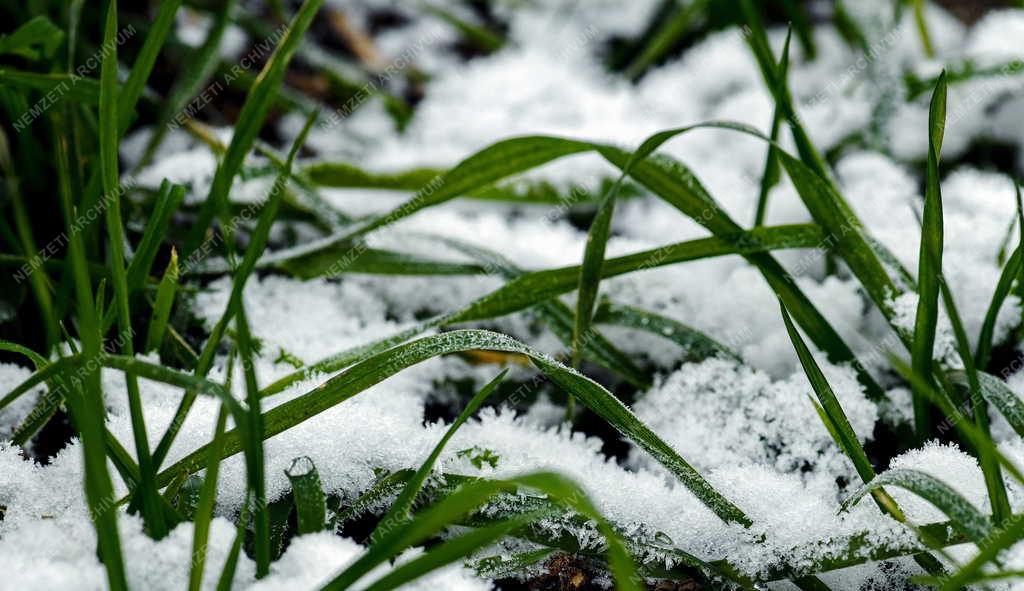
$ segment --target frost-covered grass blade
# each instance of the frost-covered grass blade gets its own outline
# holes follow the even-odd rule
[[[988,538],[992,529],[992,525],[988,518],[953,489],[941,481],[923,472],[905,469],[891,469],[877,476],[844,502],[844,509],[854,505],[868,493],[883,486],[893,486],[906,489],[927,500],[945,513],[955,527],[979,544]]]

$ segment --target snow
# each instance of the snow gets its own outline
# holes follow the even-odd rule
[[[966,39],[965,53],[970,57],[978,61],[983,65],[1000,65],[1019,58],[1019,53],[1013,51],[1003,40],[1017,38],[1024,33],[1024,11],[1017,9],[1003,9],[989,12],[977,23],[973,26]]]
[[[909,451],[893,460],[890,464],[889,469],[911,469],[921,471],[939,479],[952,487],[970,503],[981,511],[988,512],[987,497],[982,473],[975,459],[962,451],[955,445],[943,445],[930,441],[920,448]],[[940,511],[921,499],[900,489],[895,489],[892,493],[911,520],[924,523],[939,521],[945,519]]]
[[[802,473],[805,480],[817,480],[834,486],[837,478],[856,479],[852,466],[832,440],[808,399],[814,393],[805,376],[795,374],[787,380],[775,382],[766,374],[726,359],[710,359],[701,363],[685,365],[643,396],[635,408],[637,415],[684,457],[693,458],[698,469],[703,471],[720,466],[770,466],[781,473]],[[863,442],[870,438],[877,416],[877,407],[865,397],[851,369],[832,366],[825,362],[824,370],[855,431]],[[644,466],[653,463],[637,451],[632,457]]]
[[[176,33],[179,39],[188,46],[198,48],[205,42],[214,22],[212,17],[189,9],[178,11],[176,19]],[[245,49],[248,37],[238,26],[231,24],[226,27],[219,48],[219,53],[225,60],[237,60]]]
[[[29,415],[39,399],[45,391],[45,387],[41,385],[32,389],[9,405],[0,410],[0,441],[10,438],[19,424]],[[32,375],[32,371],[20,366],[8,363],[0,363],[0,392],[9,392]]]
[[[252,591],[280,591],[296,589],[319,589],[327,580],[360,557],[364,548],[352,540],[335,536],[331,531],[302,535],[294,539],[283,556],[273,564],[270,575],[250,587]],[[435,571],[424,577],[402,586],[402,591],[425,591],[433,589],[447,589],[453,591],[488,591],[492,586],[474,576],[466,569],[456,564]],[[400,566],[421,555],[423,551],[410,550],[397,557],[394,567]],[[386,565],[375,569],[365,576],[363,580],[372,581],[387,573],[390,569]],[[356,584],[355,589],[365,588],[365,584]]]

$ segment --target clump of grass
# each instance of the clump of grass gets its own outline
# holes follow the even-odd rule
[[[110,589],[129,588],[117,519],[122,510],[140,515],[149,536],[160,540],[181,522],[193,522],[188,589],[202,588],[222,460],[244,454],[246,502],[236,519],[236,538],[217,577],[219,588],[229,588],[243,550],[252,554],[257,579],[269,575],[284,539],[344,524],[361,507],[387,503],[364,552],[324,582],[324,589],[393,589],[453,563],[473,558],[477,571],[491,577],[520,574],[558,551],[587,552],[537,526],[553,518],[593,529],[603,544],[588,556],[605,568],[618,589],[641,589],[645,576],[749,587],[785,579],[804,589],[827,589],[818,574],[874,559],[912,556],[927,573],[926,580],[950,589],[1000,576],[999,552],[1024,539],[1024,521],[1012,513],[1006,481],[1024,486],[1024,476],[998,449],[991,434],[988,404],[1024,435],[1024,404],[989,370],[997,315],[1023,274],[1024,239],[1007,259],[973,351],[942,269],[943,223],[940,176],[947,79],[941,74],[932,87],[919,265],[915,282],[859,221],[799,117],[788,83],[790,35],[776,58],[755,4],[742,0],[729,21],[745,23],[745,37],[775,104],[770,135],[736,123],[717,121],[656,132],[633,149],[579,138],[534,135],[504,139],[468,156],[449,170],[419,169],[381,175],[343,162],[297,162],[308,135],[324,114],[312,107],[286,156],[259,140],[274,110],[303,110],[306,102],[286,99],[285,78],[293,58],[312,60],[309,39],[324,0],[304,0],[258,75],[251,78],[228,145],[206,136],[220,156],[209,191],[186,226],[179,221],[187,188],[165,180],[157,191],[126,190],[119,154],[126,132],[143,121],[157,123],[140,163],[156,155],[168,124],[216,70],[220,40],[233,19],[253,27],[233,1],[218,6],[204,42],[192,55],[195,68],[169,85],[163,107],[151,87],[182,1],[162,1],[122,82],[118,4],[109,0],[97,28],[79,2],[31,18],[24,7],[3,7],[21,26],[0,39],[0,54],[15,61],[0,70],[0,98],[12,119],[46,92],[69,88],[10,149],[6,129],[0,169],[9,182],[11,220],[2,226],[10,251],[1,260],[21,264],[34,254],[49,223],[32,217],[16,181],[23,173],[34,189],[51,188],[69,239],[62,258],[31,273],[32,312],[24,322],[42,335],[34,344],[0,341],[0,350],[29,359],[36,371],[0,400],[2,410],[40,384],[50,391],[13,435],[22,446],[65,406],[84,458],[83,484]],[[864,539],[815,541],[835,546],[826,559],[784,561],[753,578],[730,556],[703,559],[622,529],[602,512],[585,486],[554,472],[538,471],[512,478],[476,478],[444,473],[444,486],[431,479],[446,445],[502,384],[507,368],[472,397],[419,467],[387,475],[369,492],[334,515],[312,459],[299,457],[287,473],[293,494],[279,514],[268,497],[264,443],[417,364],[448,354],[485,351],[525,361],[567,395],[570,426],[576,403],[652,458],[714,516],[760,544],[771,541],[729,490],[718,487],[632,411],[611,389],[581,372],[598,365],[635,393],[650,388],[653,375],[599,327],[627,327],[677,342],[686,361],[742,356],[700,331],[657,312],[602,298],[601,281],[658,267],[734,255],[746,259],[779,298],[785,327],[813,392],[811,404],[863,483],[842,506],[844,510],[870,495],[880,510],[915,532],[914,544],[869,547]],[[858,282],[873,307],[890,322],[911,355],[909,365],[894,354],[892,366],[913,389],[916,444],[936,437],[935,411],[958,418],[956,440],[978,457],[990,504],[987,514],[936,477],[906,468],[880,471],[866,451],[803,335],[833,363],[851,365],[871,402],[888,404],[883,389],[776,257],[776,250],[818,248],[823,242]],[[257,272],[309,279],[345,272],[428,277],[435,281],[485,271],[506,281],[490,293],[392,335],[324,356],[262,387],[255,368],[260,346],[246,312],[245,287]],[[511,186],[504,182],[554,161],[583,153],[597,154],[619,172],[596,200],[579,266],[526,270],[497,252],[445,236],[418,236],[440,249],[456,250],[472,262],[458,263],[368,246],[368,236],[405,218],[458,198],[551,203],[562,198],[551,185]],[[767,149],[753,229],[734,221],[688,166],[659,151],[667,142],[709,128],[760,138]],[[643,190],[703,226],[711,236],[617,257],[606,257],[617,201]],[[198,353],[170,355],[192,347],[175,325],[185,293],[218,274],[231,278],[227,305],[211,329],[192,339]],[[705,2],[678,6],[629,62],[625,76],[637,79],[704,21]],[[334,210],[316,192],[326,186],[414,190],[411,198],[384,214],[360,217]],[[462,326],[525,311],[537,318],[571,350],[569,359],[555,359],[506,334]],[[209,442],[166,466],[173,444],[200,395],[214,396],[220,405]],[[124,374],[135,453],[125,450],[107,428],[101,368]],[[182,392],[176,414],[152,447],[139,380],[159,382]],[[253,225],[234,224],[230,194],[237,178],[249,174],[274,176]],[[766,226],[769,194],[786,173],[813,223]],[[322,241],[267,255],[275,226],[290,214],[324,231]],[[497,51],[507,42],[500,34],[431,4],[426,10],[451,24],[480,51]],[[949,523],[913,524],[888,490],[902,487],[943,511]],[[941,301],[952,326],[963,369],[944,366],[933,358]],[[99,74],[75,80],[76,53],[87,47],[95,39],[105,48]],[[813,34],[798,3],[781,2],[807,58],[815,53]],[[897,325],[892,298],[914,291],[919,296],[913,332]],[[527,540],[540,547],[503,556],[477,556],[504,540]],[[77,213],[104,205],[104,227],[74,231]],[[223,263],[192,267],[193,256],[213,241],[223,250]],[[136,240],[126,229],[125,214],[144,202],[146,226]],[[979,554],[961,566],[944,549],[966,541],[979,545]],[[264,400],[315,376],[318,384],[278,405]],[[424,553],[381,574],[377,569],[413,547]],[[203,473],[191,506],[180,501],[185,483]],[[666,568],[636,559],[645,551],[672,558]],[[271,163],[255,173],[244,166],[255,151]],[[244,381],[244,401],[231,395],[236,364]],[[109,462],[130,491],[118,500]],[[224,384],[209,379],[219,360],[227,367]],[[789,129],[797,154],[786,151],[779,136]],[[931,40],[920,16],[922,44],[931,52]],[[576,292],[575,308],[558,298]],[[1018,190],[1018,225],[1024,226]]]

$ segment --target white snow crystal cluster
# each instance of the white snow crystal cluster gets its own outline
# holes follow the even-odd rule
[[[857,477],[851,463],[835,445],[807,397],[813,395],[806,377],[801,373],[782,381],[774,381],[762,372],[726,359],[712,358],[701,363],[685,365],[643,396],[635,407],[637,415],[684,457],[693,458],[696,467],[702,471],[720,466],[766,465],[782,473],[793,473],[834,486],[838,477],[850,482]],[[877,417],[877,406],[866,398],[852,370],[826,365],[826,375],[861,442],[870,439]],[[632,457],[643,465],[650,466],[654,463],[638,449]]]
[[[11,438],[15,429],[30,413],[44,391],[44,386],[37,386],[17,399],[9,405],[0,410],[0,441]],[[26,368],[14,364],[0,363],[0,391],[9,392],[31,376],[32,372]]]

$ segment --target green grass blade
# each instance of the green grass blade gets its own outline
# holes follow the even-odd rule
[[[285,71],[301,40],[324,0],[305,0],[290,24],[286,33],[268,60],[248,95],[240,113],[228,149],[214,175],[209,194],[201,209],[194,229],[186,243],[185,252],[191,254],[200,244],[214,217],[226,210],[228,194],[246,156],[251,149],[283,80]]]
[[[205,376],[212,368],[216,351],[229,323],[241,306],[244,287],[269,239],[269,233],[277,214],[294,160],[310,129],[316,118],[315,112],[307,120],[305,126],[294,142],[287,160],[271,188],[267,197],[267,202],[260,214],[256,228],[253,232],[242,261],[235,273],[228,303],[223,314],[214,327],[202,350],[195,369],[196,375]],[[195,393],[186,391],[171,423],[154,452],[154,464],[160,466],[186,417],[195,398]]]
[[[101,277],[99,281],[94,295],[95,299],[96,312],[97,316],[101,316],[105,305],[107,277]],[[68,341],[71,341],[71,336],[65,329],[65,336]]]
[[[499,141],[468,157],[442,176],[436,177],[419,189],[411,199],[389,212],[357,226],[338,238],[337,242],[347,241],[393,223],[425,208],[440,204],[473,190],[488,186],[507,177],[529,170],[563,157],[592,150],[592,144],[559,137],[535,136],[526,136]]]
[[[227,405],[232,414],[232,418],[239,424],[244,423],[245,409],[228,392],[224,387],[203,377],[177,370],[164,365],[160,365],[148,362],[141,359],[120,355],[106,354],[101,359],[102,366],[133,374],[146,379],[182,388],[191,388],[203,394],[217,397],[223,403]],[[65,358],[73,361],[76,366],[87,363],[84,353],[74,358]]]
[[[482,528],[474,529],[460,536],[446,541],[428,550],[424,555],[399,566],[366,587],[366,591],[383,591],[401,588],[401,586],[426,574],[455,562],[475,552],[488,547],[509,534],[545,516],[544,512],[537,511]]]
[[[267,396],[281,392],[294,383],[319,373],[332,373],[363,359],[406,341],[432,328],[467,321],[490,319],[524,309],[571,291],[575,287],[579,266],[528,273],[470,304],[462,310],[450,315],[443,315],[377,341],[326,357],[308,367],[284,376],[265,388],[262,395]],[[621,257],[608,259],[602,269],[603,276],[608,277],[658,266],[729,254],[758,252],[768,249],[803,247],[814,247],[823,239],[819,229],[814,224],[757,228],[746,234],[724,238],[710,238],[678,243]]]
[[[617,374],[638,389],[645,390],[651,386],[645,373],[624,353],[617,348],[597,329],[587,329],[586,338],[574,342],[575,333],[573,313],[565,304],[554,298],[539,303],[532,312],[534,316],[541,320],[564,344],[576,351],[574,347],[578,344],[581,349],[580,353],[587,359]],[[499,254],[491,250],[456,239],[426,235],[430,238],[471,257],[483,265],[488,272],[497,273],[509,278],[514,278],[522,275],[522,270]],[[573,408],[571,399],[567,408],[567,416],[571,416]]]
[[[750,231],[670,244],[657,248],[606,260],[601,269],[602,278],[606,278],[683,262],[734,254],[745,255],[787,248],[810,248],[816,246],[823,238],[818,228],[812,225],[794,225],[758,228]],[[530,272],[515,278],[502,287],[470,304],[455,315],[456,322],[497,317],[527,308],[539,302],[570,292],[577,287],[580,265]]]
[[[789,336],[804,371],[816,396],[815,407],[832,437],[836,443],[853,464],[861,480],[867,484],[875,480],[876,473],[846,414],[823,373],[794,325],[785,305],[780,302],[781,313]],[[882,489],[872,490],[873,498],[882,510],[902,522],[905,518],[902,512],[893,499]]]
[[[124,282],[124,236],[120,216],[119,188],[120,183],[117,122],[117,103],[120,90],[117,78],[117,55],[115,41],[117,30],[117,7],[116,0],[108,0],[104,33],[104,44],[113,47],[104,58],[101,65],[100,110],[99,119],[99,159],[102,190],[114,201],[105,210],[110,241],[110,256],[112,260],[113,279],[122,331],[130,330],[130,325],[125,325],[124,320],[127,316],[127,301],[124,302],[125,314],[121,314],[121,289]],[[105,292],[100,288],[99,293]]]
[[[998,528],[992,532],[991,538],[984,544],[979,545],[979,551],[971,560],[951,576],[943,580],[940,591],[956,591],[964,588],[969,581],[975,580],[976,576],[982,573],[982,566],[997,559],[1000,553],[1017,543],[1024,535],[1024,518],[1016,514],[1013,519],[1008,520],[1005,527]]]
[[[139,163],[140,167],[148,163],[165,136],[173,119],[181,113],[191,99],[197,96],[216,68],[220,56],[219,51],[222,37],[230,21],[230,15],[236,0],[224,0],[212,19],[212,23],[203,44],[189,60],[190,66],[174,84],[157,117],[156,123],[153,127],[153,134],[148,142]]]
[[[121,93],[119,98],[118,125],[119,133],[123,134],[129,125],[136,105],[143,92],[144,87],[173,24],[182,0],[162,0],[157,14],[151,25],[142,47],[134,60],[127,79],[121,88]]]
[[[977,388],[984,400],[997,408],[1017,434],[1024,437],[1024,402],[1008,387],[1006,383],[997,377],[987,373],[977,371]],[[971,385],[967,372],[963,371],[950,371],[948,376],[953,384],[969,390]]]
[[[582,263],[580,269],[577,305],[572,341],[573,357],[573,366],[578,365],[583,344],[589,331],[601,279],[607,242],[611,232],[611,224],[618,190],[636,162],[641,161],[659,148],[662,144],[678,134],[675,130],[655,134],[646,139],[635,152],[631,154],[616,182],[608,190],[599,203],[597,213],[589,229]]]
[[[647,375],[634,363],[630,357],[620,350],[598,329],[591,327],[579,342],[581,349],[581,359],[587,359],[611,371],[620,376],[638,390],[645,391],[651,387],[651,383]],[[560,301],[553,300],[539,304],[532,313],[545,324],[563,343],[572,349],[574,334],[574,319],[572,310]],[[573,402],[568,402],[567,417],[571,416],[573,411]]]
[[[926,473],[909,469],[891,469],[879,475],[855,493],[843,503],[843,511],[855,504],[869,492],[882,486],[894,486],[908,490],[928,501],[949,517],[953,526],[974,541],[981,543],[992,533],[992,526],[988,518],[966,500],[955,490],[940,480]]]
[[[780,169],[778,160],[777,149],[774,143],[778,140],[780,130],[783,117],[782,109],[776,104],[773,111],[772,123],[769,136],[772,142],[768,145],[764,168],[762,174],[754,223],[755,227],[763,225],[767,212],[768,199],[771,189],[780,181]],[[789,51],[790,35],[788,35],[776,70],[780,81],[784,85],[788,84]]]
[[[845,202],[831,178],[824,161],[812,143],[795,109],[786,82],[774,66],[775,62],[760,18],[751,0],[741,0],[741,5],[750,28],[749,34],[745,37],[754,54],[766,83],[776,102],[776,106],[781,109],[793,136],[800,159],[784,157],[782,162],[815,220],[838,239],[837,250],[847,261],[873,300],[888,317],[892,314],[887,299],[894,293],[898,293],[878,259],[884,259],[902,278],[909,275],[894,257],[879,243],[868,236],[850,206]]]
[[[974,584],[977,583],[994,583],[1008,580],[1009,579],[1019,579],[1024,577],[1024,570],[997,570],[996,572],[980,573],[964,583]],[[914,582],[919,582],[923,584],[939,587],[945,579],[941,579],[933,577],[920,577],[911,580]]]
[[[37,370],[41,369],[50,364],[46,359],[28,347],[2,339],[0,339],[0,350],[21,354],[28,358],[35,366]]]
[[[415,168],[394,172],[373,172],[362,169],[349,163],[333,161],[317,161],[302,166],[296,175],[318,187],[377,189],[415,192],[446,172],[442,168]],[[572,186],[568,190],[557,187],[548,182],[518,179],[515,183],[483,186],[465,193],[465,198],[493,201],[554,205],[562,205],[568,202],[573,203],[588,204],[596,201],[591,191],[581,186]],[[633,193],[620,191],[619,198],[634,197]]]
[[[446,445],[459,429],[479,408],[488,397],[493,394],[508,372],[506,368],[480,390],[468,403],[435,446],[427,458],[410,478],[379,524],[370,539],[378,539],[386,530],[406,521],[411,518],[413,505]]]
[[[797,33],[797,37],[804,55],[808,61],[814,61],[817,51],[813,36],[813,32],[809,17],[804,5],[793,0],[781,0],[785,12],[790,24],[791,29],[795,29]]]
[[[182,203],[185,193],[185,189],[182,185],[170,184],[165,181],[161,186],[155,202],[154,208],[146,222],[146,228],[136,249],[135,254],[128,266],[127,279],[129,290],[134,292],[142,288],[152,269],[153,262],[167,233],[172,217]]]
[[[449,24],[459,32],[464,39],[484,51],[490,53],[499,50],[505,43],[505,39],[498,34],[493,32],[486,27],[469,22],[450,11],[432,4],[424,2],[422,4],[424,11],[433,14]]]
[[[63,403],[63,399],[68,387],[66,385],[62,387],[51,388],[17,427],[11,437],[13,443],[20,446],[25,446],[32,437],[49,422]]]
[[[985,435],[950,399],[946,392],[937,390],[930,382],[923,379],[903,360],[895,356],[891,356],[890,361],[893,369],[911,384],[913,388],[918,388],[949,420],[964,440],[970,444],[974,449],[990,454],[998,460],[1003,469],[1017,482],[1024,486],[1024,475],[1013,462],[1009,460],[998,450],[991,437]]]
[[[235,539],[230,549],[216,587],[217,591],[231,591],[233,584],[239,558],[246,531],[246,524],[248,521],[248,509],[251,499],[247,497],[237,524]]]
[[[232,417],[244,443],[248,443],[249,417],[245,408],[231,395],[226,387],[191,374],[183,373],[167,367],[146,362],[135,358],[116,355],[104,355],[101,359],[101,366],[122,371],[128,376],[142,377],[148,380],[195,391],[218,398],[225,409]],[[117,440],[107,431],[106,442],[112,460],[126,481],[138,482],[140,478],[138,468],[134,466],[130,457]],[[159,496],[162,509],[169,524],[174,524],[181,520],[168,505],[165,498]],[[89,362],[82,354],[71,360],[80,366]],[[243,450],[247,459],[252,455],[247,444]],[[229,356],[229,367],[234,362]]]
[[[768,42],[768,38],[759,14],[754,5],[748,0],[741,0],[740,4],[746,24],[745,39],[752,52],[764,78],[770,89],[777,88],[774,67],[775,60]]]
[[[947,81],[947,74],[943,71],[937,78],[930,103],[928,121],[929,128],[928,133],[930,150],[934,155],[937,164],[940,159],[946,121]]]
[[[828,169],[803,125],[794,105],[793,98],[790,93],[790,88],[780,76],[775,67],[775,60],[768,42],[768,35],[752,0],[739,0],[751,33],[743,36],[753,52],[769,91],[774,96],[776,107],[781,109],[797,147],[797,151],[802,161],[823,178],[828,178]]]
[[[398,345],[443,324],[447,316],[440,316],[418,324],[389,336],[333,354],[310,365],[280,378],[263,389],[260,394],[265,397],[280,393],[296,382],[304,380],[318,374],[332,373]],[[0,409],[4,403],[0,401]]]
[[[784,304],[780,300],[780,305],[786,329],[795,348],[802,366],[818,400],[812,400],[815,408],[833,439],[853,463],[862,481],[869,484],[876,480],[875,472],[848,419],[839,402],[808,348],[797,331]],[[874,500],[881,510],[901,522],[905,522],[905,515],[892,497],[881,486],[870,490]],[[941,564],[933,557],[924,553],[915,555],[915,561],[929,573],[937,576],[944,572]]]
[[[663,20],[657,30],[649,38],[643,48],[624,71],[625,76],[633,80],[638,79],[647,69],[670,51],[690,29],[706,10],[706,0],[695,0],[684,2],[676,3],[674,11]]]
[[[64,32],[45,16],[40,15],[34,17],[22,24],[10,34],[0,35],[0,55],[16,55],[32,61],[52,56],[64,38]],[[33,48],[39,45],[39,51]]]
[[[692,173],[682,164],[664,157],[646,159],[635,164],[630,173],[633,178],[669,203],[719,236],[736,234],[743,231],[715,202]],[[839,363],[856,361],[853,352],[773,256],[768,253],[754,253],[744,257],[758,269],[770,286],[779,296],[813,342],[829,356],[830,360]],[[866,389],[869,397],[875,401],[885,397],[875,380],[855,362],[859,379]],[[623,154],[613,149],[603,149],[601,154],[616,166],[623,167]],[[781,153],[782,159],[791,158],[787,154]]]
[[[703,360],[716,355],[723,355],[738,361],[742,361],[737,354],[703,333],[671,318],[635,307],[604,301],[595,311],[594,324],[605,324],[626,327],[647,332],[653,335],[670,340],[682,348],[688,361],[694,362]]]
[[[295,459],[285,473],[291,485],[297,521],[296,533],[300,535],[322,531],[327,523],[326,512],[326,501],[318,472],[314,463],[309,457],[303,456]]]
[[[892,318],[891,298],[900,292],[874,250],[872,240],[867,234],[860,221],[847,206],[830,181],[816,173],[804,163],[781,150],[779,156],[799,195],[816,222],[820,224],[827,235],[833,251],[843,258],[871,298],[887,318]]]
[[[1021,75],[1024,71],[1024,65],[1018,60],[1009,60],[1004,62],[992,64],[980,63],[972,58],[964,58],[947,63],[945,70],[947,74],[947,80],[950,85],[974,81],[981,82],[996,77],[1011,77]],[[930,91],[934,86],[938,76],[925,76],[921,77],[908,73],[904,79],[906,91],[906,100],[911,101],[923,94]]]
[[[572,336],[573,366],[579,366],[582,350],[591,322],[599,288],[607,241],[611,232],[611,224],[615,203],[614,191],[621,182],[622,176],[612,189],[608,192],[599,204],[597,213],[588,232],[579,278],[576,310]]]
[[[430,507],[421,512],[412,520],[402,527],[389,530],[371,546],[367,552],[324,585],[322,591],[338,591],[350,588],[353,584],[373,569],[409,547],[421,543],[474,510],[499,492],[514,490],[512,482],[492,480],[480,480],[460,487]]]
[[[103,419],[105,410],[99,372],[96,368],[88,368],[81,376],[81,388],[77,388],[67,398],[75,426],[80,435],[84,457],[86,496],[96,530],[100,556],[106,570],[108,584],[113,591],[127,590],[127,585],[117,523],[117,510],[110,506],[109,499],[113,498],[113,485],[107,468]],[[52,114],[60,202],[65,224],[70,236],[69,251],[78,309],[79,332],[84,356],[89,359],[98,359],[102,354],[102,342],[92,294],[92,287],[84,244],[80,235],[72,231],[75,207],[73,203],[67,138],[56,130],[63,130],[63,118],[57,110]]]
[[[31,258],[21,255],[15,255],[4,253],[0,253],[0,266],[10,268],[20,267],[26,263],[30,262]],[[70,271],[66,260],[55,258],[50,258],[42,264],[47,270],[63,272]],[[102,278],[109,275],[108,271],[106,267],[97,263],[88,262],[87,265],[91,274]]]
[[[210,526],[216,498],[216,489],[219,472],[220,460],[216,453],[210,451],[205,474],[196,508],[194,522],[192,551],[188,587],[189,591],[199,591],[202,584]],[[221,444],[226,426],[227,413],[223,408],[218,414],[211,449],[215,449]],[[229,363],[229,377],[234,364]]]
[[[502,491],[514,490],[518,485],[540,490],[557,502],[565,505],[594,520],[606,540],[609,565],[619,589],[636,590],[635,569],[632,560],[618,536],[576,484],[556,474],[540,472],[504,481],[477,480],[464,485],[434,505],[420,513],[404,527],[391,532],[373,545],[367,553],[323,587],[324,591],[346,589],[375,567],[404,549],[426,540]],[[494,529],[483,528],[488,534],[478,534],[446,548],[441,555],[421,562],[405,570],[393,580],[423,572],[424,567],[435,567],[456,559],[476,547],[483,547],[496,538]],[[498,526],[502,535],[544,515],[547,510],[513,519],[514,527]]]
[[[10,68],[0,68],[0,83],[20,89],[32,90],[54,97],[53,106],[63,105],[69,102],[79,103],[92,106],[99,104],[100,85],[97,79],[60,73],[42,73],[28,72]]]
[[[988,410],[986,402],[987,398],[983,395],[979,377],[966,333],[953,296],[941,273],[941,267],[936,264],[940,292],[955,335],[958,352],[964,365],[970,394],[971,410],[977,429],[985,436],[991,438]],[[998,460],[985,449],[979,449],[978,454],[988,491],[994,521],[998,525],[1011,516],[1011,511],[1006,490]],[[930,250],[928,254],[932,260],[936,259],[934,252]]]
[[[34,373],[28,378],[5,395],[0,401],[0,410],[6,407],[37,385],[58,376],[76,363],[80,359],[81,355],[77,354],[73,357],[64,357],[46,365]]]
[[[342,509],[340,507],[331,521],[336,531],[350,520],[371,511],[375,507],[383,506],[391,499],[400,493],[405,484],[414,472],[410,469],[402,469],[391,473],[379,479],[368,489]]]
[[[17,426],[11,436],[11,441],[20,446],[25,446],[27,442],[53,415],[63,401],[64,393],[68,391],[68,385],[58,375],[47,382],[49,390],[29,413]],[[0,339],[0,350],[7,351],[23,355],[29,359],[35,366],[37,371],[44,369],[49,363],[46,359],[31,349],[18,344]]]
[[[260,261],[256,268],[275,268],[301,279],[310,279],[322,276],[336,276],[342,273],[357,274],[361,273],[387,275],[474,275],[486,272],[480,265],[446,262],[409,254],[372,248],[361,244],[355,248],[345,245],[306,253],[276,262],[273,256]]]
[[[930,34],[927,25],[924,12],[925,8],[925,4],[924,0],[913,0],[913,11],[915,24],[917,28],[923,50],[927,58],[933,58],[935,53]]]
[[[348,163],[332,161],[310,162],[300,167],[298,174],[317,186],[335,188],[349,188],[415,191],[431,182],[435,178],[444,174],[445,170],[432,168],[415,168],[398,172],[381,173],[368,171]]]
[[[769,91],[773,94],[777,108],[781,108],[796,145],[801,160],[823,178],[828,178],[828,171],[823,159],[815,148],[802,124],[799,116],[796,111],[787,85],[776,68],[776,61],[772,53],[765,29],[752,0],[741,0],[740,4],[748,26],[748,34],[743,36],[751,48]]]
[[[60,332],[57,324],[58,316],[54,308],[53,299],[50,292],[51,282],[43,267],[28,271],[29,282],[38,305],[46,338],[47,353],[60,341]],[[17,276],[23,275],[25,269],[38,260],[38,249],[32,231],[32,227],[18,182],[9,182],[6,187],[12,207],[15,228],[20,247],[25,256],[25,262],[20,267]],[[17,178],[8,159],[0,157],[0,167],[7,177]],[[6,145],[6,137],[0,129],[0,139]]]
[[[494,580],[513,577],[530,567],[550,557],[557,550],[554,548],[540,548],[540,549],[504,555],[493,555],[473,561],[471,567],[478,577]]]
[[[239,353],[244,372],[247,396],[246,401],[248,409],[250,425],[247,461],[248,485],[253,497],[255,508],[253,515],[254,522],[253,545],[256,564],[256,577],[261,578],[269,574],[271,555],[270,540],[271,536],[269,511],[266,496],[265,465],[264,466],[262,427],[263,417],[260,411],[260,396],[254,364],[252,340],[243,302],[239,301],[235,322],[237,332]]]
[[[527,355],[537,367],[556,383],[650,454],[671,472],[704,503],[724,520],[747,524],[751,522],[740,510],[717,491],[690,465],[634,415],[617,399],[598,384],[507,336],[480,330],[459,330],[422,338],[386,351],[352,366],[342,373],[328,380],[314,391],[268,410],[264,415],[264,437],[269,438],[356,395],[374,384],[407,367],[436,356],[475,349],[499,351]],[[183,470],[196,471],[205,455],[205,445],[160,474],[159,479],[164,484]],[[227,457],[241,450],[238,433],[228,432],[221,457]]]
[[[933,354],[938,316],[939,285],[941,274],[943,236],[942,207],[938,167],[945,117],[946,89],[944,77],[940,77],[933,95],[929,111],[929,151],[927,163],[924,212],[919,257],[918,288],[919,296],[911,351],[913,371],[923,376],[931,376],[933,371]],[[914,393],[914,415],[915,431],[919,441],[923,442],[932,434],[931,410],[926,398],[919,393]]]
[[[892,314],[890,299],[901,290],[890,277],[881,260],[886,261],[901,278],[909,275],[883,246],[866,232],[863,225],[840,194],[826,173],[817,173],[815,168],[790,155],[777,145],[780,160],[812,216],[826,234],[825,243],[834,243],[834,248],[844,259],[877,305],[889,319]],[[649,158],[633,166],[632,177],[667,202],[700,222],[717,235],[736,233],[740,228],[719,207],[686,167],[663,155],[658,158]],[[699,128],[729,129],[772,143],[771,139],[748,125],[726,121],[712,121],[661,133],[675,135]],[[786,285],[776,286],[778,273],[783,273],[776,263],[763,257],[750,257],[778,292],[786,290]],[[597,148],[603,156],[621,169],[628,158],[621,150],[608,146]],[[804,329],[808,330],[798,309],[787,302],[787,306]],[[831,354],[831,346],[815,343]],[[817,331],[807,332],[815,340]]]
[[[120,334],[128,336],[122,340],[122,351],[128,356],[134,356],[132,341],[134,333],[132,326],[124,254],[125,240],[121,212],[120,196],[118,106],[120,89],[117,77],[118,68],[116,43],[117,27],[117,0],[108,3],[103,45],[109,49],[101,64],[100,115],[100,159],[102,187],[111,203],[104,209],[109,239],[110,267]],[[137,379],[130,375],[126,377],[130,415],[141,477],[135,492],[141,499],[141,508],[147,532],[156,539],[164,537],[168,532],[159,501],[159,494],[155,487],[155,469],[152,462]]]
[[[172,249],[170,260],[157,290],[157,294],[146,336],[146,344],[144,352],[159,351],[160,346],[163,341],[177,289],[179,270],[176,250]]]
[[[84,0],[71,0],[68,7],[67,24],[67,53],[65,65],[66,71],[71,72],[75,64],[76,50],[78,46],[80,30],[81,13],[84,6]]]
[[[758,228],[748,231],[669,244],[623,256],[606,259],[601,268],[601,277],[605,278],[685,262],[735,254],[743,255],[795,248],[814,248],[824,240],[823,232],[814,224],[795,224]],[[343,246],[337,246],[281,258],[265,256],[255,268],[278,268],[295,271],[299,277],[334,276],[340,271],[389,273],[393,270],[402,274],[427,274],[436,263],[420,258],[401,261],[384,251],[375,251],[361,246],[354,249]],[[581,268],[577,265],[523,273],[498,290],[473,304],[460,313],[460,321],[495,317],[521,310],[556,296],[571,292],[576,288]],[[460,272],[479,268],[477,264],[452,266],[439,264],[436,275]],[[209,269],[211,273],[220,273],[223,269],[217,267]],[[388,268],[393,259],[395,266]]]
[[[1024,208],[1022,204],[1019,184],[1014,180],[1017,209],[1017,218],[1020,237],[1018,246],[1006,261],[1001,273],[985,316],[979,336],[975,360],[976,367],[982,370],[986,369],[990,359],[993,342],[993,336],[999,312],[1015,281],[1019,280],[1024,272],[1024,226]]]
[[[781,311],[787,332],[796,352],[802,367],[810,383],[819,403],[839,437],[838,444],[854,465],[861,479],[867,482],[874,478],[875,472],[848,419],[846,414],[821,370],[793,323],[790,315],[784,304],[780,302]]]

